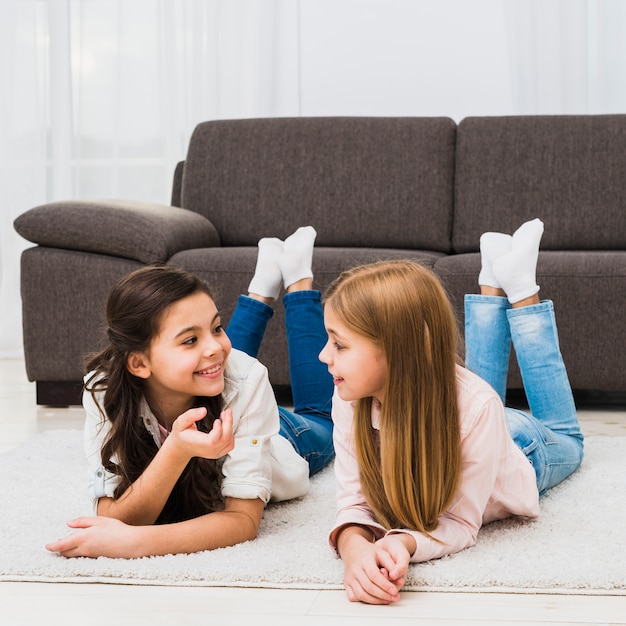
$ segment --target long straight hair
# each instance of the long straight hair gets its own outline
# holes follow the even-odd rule
[[[99,407],[103,418],[110,421],[111,427],[101,452],[103,466],[121,478],[113,497],[120,497],[143,472],[158,451],[157,445],[144,425],[140,409],[147,381],[130,373],[127,366],[127,356],[133,352],[145,352],[158,333],[163,316],[170,306],[182,299],[197,293],[204,293],[211,297],[210,289],[199,279],[190,273],[169,266],[153,265],[144,267],[129,274],[115,284],[109,294],[106,307],[108,346],[101,352],[91,357],[86,366],[87,372],[94,372],[85,383],[85,389],[91,393]],[[173,489],[156,523],[183,521],[222,508],[221,488],[222,474],[219,461],[195,457],[190,460]],[[193,406],[207,408],[207,414],[197,425],[199,430],[209,432],[222,407],[221,395],[216,397],[197,397]],[[97,392],[104,392],[103,406],[98,405]]]
[[[460,361],[458,325],[449,300],[439,280],[430,270],[411,261],[398,260],[374,263],[349,270],[340,275],[325,293],[324,302],[348,329],[372,341],[382,349],[388,367],[380,416],[380,430],[377,434],[371,424],[372,397],[362,398],[355,402],[354,435],[363,492],[378,521],[387,528],[409,528],[427,534],[436,528],[439,518],[451,501],[459,485],[461,465],[459,413],[457,403],[456,366]]]

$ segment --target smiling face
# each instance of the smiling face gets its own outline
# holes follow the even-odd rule
[[[328,341],[319,356],[320,360],[327,365],[332,376],[339,395],[343,400],[350,401],[368,397],[374,397],[382,403],[384,399],[384,390],[386,385],[388,369],[386,359],[381,348],[373,341],[352,331],[341,322],[330,306],[326,306],[324,310],[324,320],[328,336]]]
[[[132,353],[128,359],[128,368],[133,374],[146,380],[146,400],[164,426],[169,427],[176,417],[189,408],[195,396],[218,396],[224,390],[224,371],[231,348],[231,343],[221,325],[220,317],[214,302],[206,293],[198,292],[175,302],[166,309],[160,321],[158,334],[152,340],[146,353]]]

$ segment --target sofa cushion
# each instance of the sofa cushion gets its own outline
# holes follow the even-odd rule
[[[312,224],[318,232],[316,246],[408,248],[448,252],[451,244],[455,136],[456,124],[449,118],[274,118],[266,119],[205,122],[197,126],[191,138],[182,179],[181,206],[207,216],[216,227],[225,246],[255,245],[262,236],[286,237],[300,225]]]
[[[164,262],[176,252],[189,248],[219,245],[219,238],[212,224],[205,218],[193,212],[169,206],[123,200],[97,200],[91,201],[69,201],[52,203],[31,209],[17,218],[14,223],[15,229],[23,238],[43,246],[111,255],[132,259],[145,263]]]
[[[547,226],[542,241],[542,250],[623,250],[626,225],[626,115],[588,115],[584,116],[543,116],[469,117],[460,122],[457,132],[457,148],[453,247],[456,252],[477,251],[480,233],[488,230],[510,233],[525,221],[539,216]]]

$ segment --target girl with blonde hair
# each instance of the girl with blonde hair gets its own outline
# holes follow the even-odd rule
[[[552,301],[539,301],[536,268],[543,223],[537,219],[523,224],[512,236],[486,232],[481,238],[480,295],[465,296],[465,367],[459,355],[460,345],[453,309],[437,277],[429,270],[410,261],[382,262],[345,271],[330,287],[324,296],[324,319],[329,340],[320,355],[336,382],[333,404],[337,517],[329,542],[344,562],[344,582],[349,600],[380,604],[397,601],[410,563],[438,558],[474,545],[481,525],[511,516],[534,518],[539,515],[539,496],[574,472],[582,461],[583,443],[571,390],[560,352]],[[515,349],[530,409],[529,413],[504,406],[511,342]]]

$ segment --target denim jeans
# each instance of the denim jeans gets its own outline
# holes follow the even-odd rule
[[[329,463],[334,457],[332,434],[331,406],[333,390],[333,382],[326,365],[317,358],[327,340],[324,324],[320,292],[311,290],[288,293],[283,298],[289,358],[289,367],[294,407],[293,411],[279,406],[280,434],[289,440],[300,455],[308,461],[311,476]],[[273,315],[273,307],[242,294],[228,326],[227,333],[234,347],[256,358],[267,324]]]
[[[489,383],[505,402],[509,355],[513,344],[529,406],[530,413],[505,406],[505,416],[510,435],[532,464],[536,474],[539,493],[543,493],[563,480],[579,467],[583,454],[583,438],[578,421],[573,396],[560,350],[553,305],[551,301],[513,309],[506,298],[494,296],[465,295],[465,338],[467,367]]]

